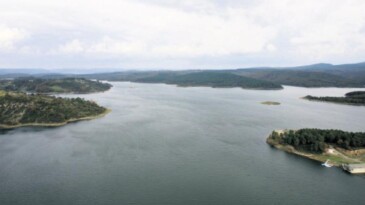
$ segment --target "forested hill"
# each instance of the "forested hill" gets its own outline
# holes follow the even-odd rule
[[[39,94],[28,94],[16,92],[10,92],[0,91],[0,128],[11,128],[23,126],[59,126],[72,121],[87,119],[91,119],[102,115],[106,113],[107,109],[98,105],[93,102],[84,100],[80,98],[61,98]]]
[[[126,81],[139,82],[158,83],[181,84],[186,84],[192,86],[197,85],[217,87],[237,87],[267,89],[276,89],[281,85],[286,85],[306,87],[356,87],[360,88],[365,87],[365,63],[337,65],[327,64],[322,63],[310,65],[293,67],[266,67],[220,70],[203,70],[167,71],[125,71],[104,73],[86,74],[77,74],[57,73],[56,70],[54,74],[46,73],[41,74],[21,73],[12,73],[8,70],[3,75],[0,71],[0,79],[17,77],[22,76],[30,76],[48,79],[62,78],[66,77],[94,79],[113,81]],[[243,77],[242,79],[232,75],[237,75]]]
[[[131,71],[108,73],[101,73],[86,75],[82,75],[82,77],[93,79],[108,80],[114,81],[153,82],[176,83],[180,81],[178,78],[194,78],[196,77],[202,80],[211,76],[204,77],[205,74],[210,75],[209,73],[215,73],[215,75],[222,75],[222,78],[234,78],[230,75],[224,75],[227,74],[233,74],[245,77],[247,81],[253,82],[253,79],[261,81],[270,87],[273,85],[287,85],[305,87],[356,87],[360,88],[365,87],[365,63],[359,63],[357,64],[336,65],[326,64],[317,64],[305,66],[291,67],[266,67],[242,69],[220,70],[198,71],[200,70],[170,71]],[[190,76],[187,74],[198,73],[202,72],[196,76]],[[268,85],[269,82],[274,84]]]
[[[365,83],[365,80],[363,81],[348,78],[344,75],[342,76],[329,73],[313,71],[293,70],[286,70],[282,69],[278,70],[274,69],[264,69],[262,70],[245,70],[235,71],[236,74],[260,80],[264,79],[270,82],[277,83],[283,85],[287,85],[305,87],[364,87]]]
[[[279,84],[270,82],[263,80],[259,80],[242,76],[227,72],[223,71],[148,71],[146,72],[125,72],[109,74],[110,73],[86,75],[82,77],[94,78],[102,80],[123,81],[127,81],[145,83],[159,83],[172,84],[180,86],[196,86],[219,87],[239,87],[249,89],[282,89],[282,86]]]
[[[261,80],[258,80],[241,76],[235,75],[230,73],[212,72],[196,72],[182,75],[161,74],[149,77],[139,79],[135,80],[136,82],[155,83],[160,83],[173,84],[181,86],[198,86],[221,87],[238,87],[250,89],[281,89],[282,87],[281,85]]]
[[[295,67],[279,68],[274,68],[242,69],[234,70],[233,72],[240,75],[257,79],[264,79],[268,81],[278,83],[284,85],[288,85],[306,87],[365,87],[365,63],[359,63],[357,64],[334,65],[328,64],[316,64],[312,65]]]
[[[11,80],[0,80],[0,90],[11,91],[31,92],[38,93],[87,93],[102,92],[110,89],[111,85],[106,83],[102,83],[98,81],[94,81],[81,78],[69,78],[49,79],[28,77],[26,78],[18,78]]]

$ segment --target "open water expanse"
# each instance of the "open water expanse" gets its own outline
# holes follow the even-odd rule
[[[314,89],[290,87],[277,91],[246,90],[238,88],[229,88],[225,89],[200,87],[182,88],[170,85],[156,84],[113,83],[114,87],[108,92],[80,96],[93,100],[113,111],[101,119],[79,122],[56,128],[21,128],[0,133],[0,205],[120,205],[129,204],[176,205],[196,205],[277,204],[347,204],[365,204],[365,177],[350,175],[338,168],[324,168],[320,163],[286,153],[268,146],[265,141],[270,132],[275,129],[324,128],[342,129],[348,131],[365,131],[365,107],[306,101],[299,98],[306,95],[331,96],[339,96],[355,89],[322,88]],[[278,106],[261,105],[261,101],[277,101],[282,103]],[[71,98],[77,95],[66,95]]]

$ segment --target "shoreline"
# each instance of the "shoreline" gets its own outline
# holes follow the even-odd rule
[[[266,143],[279,150],[284,151],[287,153],[292,154],[293,154],[307,158],[315,161],[322,162],[322,163],[326,162],[326,159],[321,158],[318,154],[312,154],[301,152],[295,149],[293,146],[289,145],[283,145],[278,143],[271,139],[271,135],[267,138]],[[331,162],[332,165],[338,167],[342,166],[341,165],[341,164],[334,162],[336,163]]]
[[[104,117],[112,111],[111,109],[106,109],[104,112],[97,115],[90,116],[79,118],[72,118],[64,122],[56,123],[29,123],[13,125],[6,125],[0,124],[0,129],[13,129],[23,127],[58,127],[66,125],[73,122],[84,121],[96,119]]]

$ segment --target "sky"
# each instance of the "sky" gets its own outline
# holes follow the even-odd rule
[[[262,66],[289,66],[319,63],[331,63],[335,64],[365,62],[365,0],[359,0],[199,0],[30,0],[0,0],[0,68],[91,69],[89,68],[105,69],[109,68],[128,69],[225,69]]]

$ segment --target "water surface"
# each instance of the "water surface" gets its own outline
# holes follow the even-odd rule
[[[58,128],[22,128],[0,133],[0,204],[72,205],[77,204],[84,205],[152,204],[161,205],[190,204],[364,204],[365,184],[365,177],[350,175],[337,168],[324,168],[320,163],[282,152],[272,148],[265,143],[265,139],[273,129],[326,128],[333,128],[351,131],[364,131],[365,107],[306,101],[299,98],[308,95],[327,95],[339,96],[356,89],[345,89],[329,88],[313,89],[289,87],[279,91],[266,91],[246,90],[238,88],[220,89],[198,87],[192,88],[181,88],[169,85],[155,84],[113,83],[114,87],[108,92],[81,96],[112,109],[111,113],[104,118],[74,123]],[[276,101],[282,104],[278,106],[262,105],[261,101]]]

